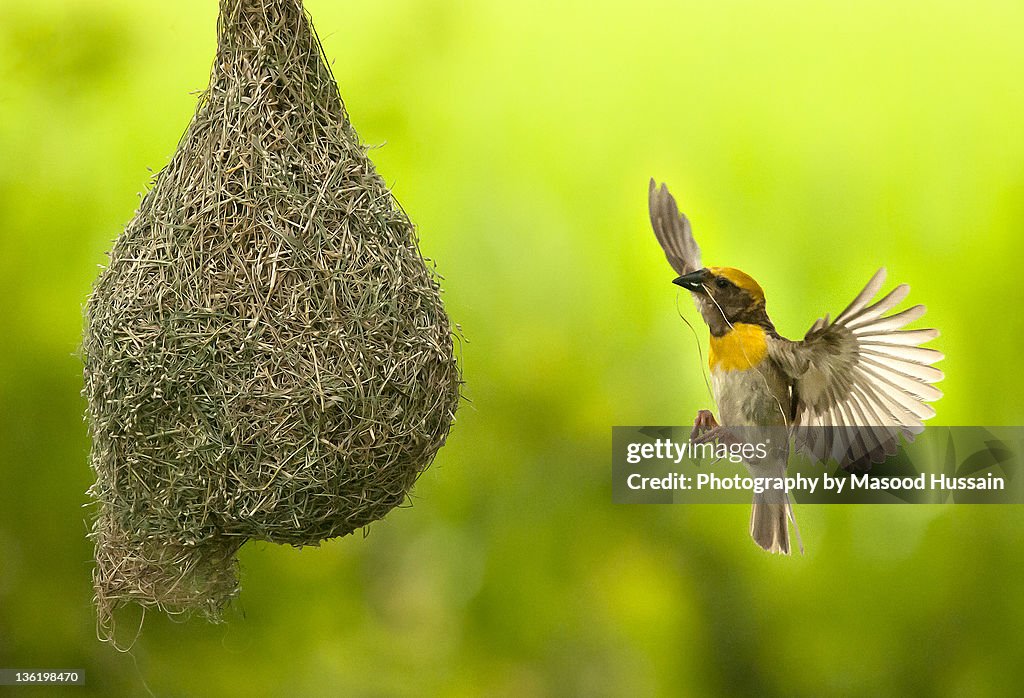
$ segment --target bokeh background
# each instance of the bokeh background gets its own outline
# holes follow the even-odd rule
[[[667,181],[692,219],[707,262],[742,267],[765,286],[772,315],[783,334],[799,337],[819,314],[841,310],[880,264],[930,307],[927,322],[941,328],[947,374],[937,424],[1024,424],[1020,261],[1024,245],[1024,4],[1011,1],[546,2],[403,0],[352,1],[307,0],[354,123],[388,182],[419,226],[422,248],[444,274],[447,307],[462,329],[467,401],[448,444],[415,489],[414,502],[359,535],[302,550],[252,543],[242,551],[243,591],[224,626],[150,615],[130,655],[97,641],[91,607],[87,443],[77,349],[89,284],[154,171],[167,162],[204,86],[214,51],[215,1],[3,0],[0,12],[0,667],[78,667],[89,681],[73,695],[627,695],[696,693],[965,695],[1009,693],[1024,680],[1018,633],[1024,622],[1024,510],[1020,507],[803,506],[797,512],[807,553],[788,560],[763,554],[747,537],[747,507],[616,506],[611,503],[610,444],[613,424],[683,424],[709,403],[695,338],[679,316],[698,321],[650,233],[646,210],[647,178]]]

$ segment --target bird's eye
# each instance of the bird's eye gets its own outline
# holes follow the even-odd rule
[[[726,279],[720,277],[716,279],[716,284],[718,288],[723,289],[727,288],[731,283]]]

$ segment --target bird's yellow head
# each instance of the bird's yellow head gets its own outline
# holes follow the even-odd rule
[[[774,331],[765,309],[765,297],[763,289],[754,279],[744,272],[730,267],[707,267],[678,277],[672,282],[691,291],[694,295],[700,310],[713,335],[722,337],[738,323],[755,324]]]
[[[716,278],[721,278],[730,282],[740,289],[746,291],[758,303],[765,304],[765,296],[762,288],[753,278],[744,272],[738,269],[730,267],[708,267],[708,271]]]

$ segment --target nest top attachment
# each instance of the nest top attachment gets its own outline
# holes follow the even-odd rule
[[[88,302],[83,352],[96,484],[89,491],[100,506],[92,535],[97,548],[96,597],[101,621],[109,620],[112,609],[128,600],[174,612],[201,610],[214,619],[238,589],[235,552],[249,538],[304,546],[347,534],[381,517],[401,502],[446,439],[458,404],[460,377],[454,354],[452,327],[443,307],[437,280],[419,252],[414,227],[378,175],[352,127],[319,42],[299,0],[221,0],[217,54],[209,85],[175,154],[116,243]]]

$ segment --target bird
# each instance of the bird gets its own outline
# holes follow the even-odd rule
[[[704,265],[689,222],[665,184],[658,187],[652,178],[649,187],[649,214],[654,233],[677,277],[671,282],[690,292],[709,331],[709,363],[712,395],[718,410],[718,421],[710,410],[697,411],[690,440],[727,442],[745,429],[785,429],[786,450],[771,458],[745,463],[753,476],[763,478],[784,477],[789,455],[789,445],[820,463],[835,463],[848,471],[862,472],[897,452],[901,437],[909,442],[924,429],[923,422],[936,414],[931,404],[943,396],[935,386],[945,375],[932,365],[945,357],[942,352],[921,345],[940,336],[937,329],[903,329],[926,313],[924,304],[892,312],[909,294],[909,285],[901,284],[873,303],[887,277],[882,266],[851,303],[832,320],[827,314],[814,322],[801,341],[781,337],[767,313],[765,291],[751,275],[732,267]],[[788,492],[772,490],[754,494],[750,522],[750,536],[764,551],[791,554],[790,522],[799,544],[800,538]]]

